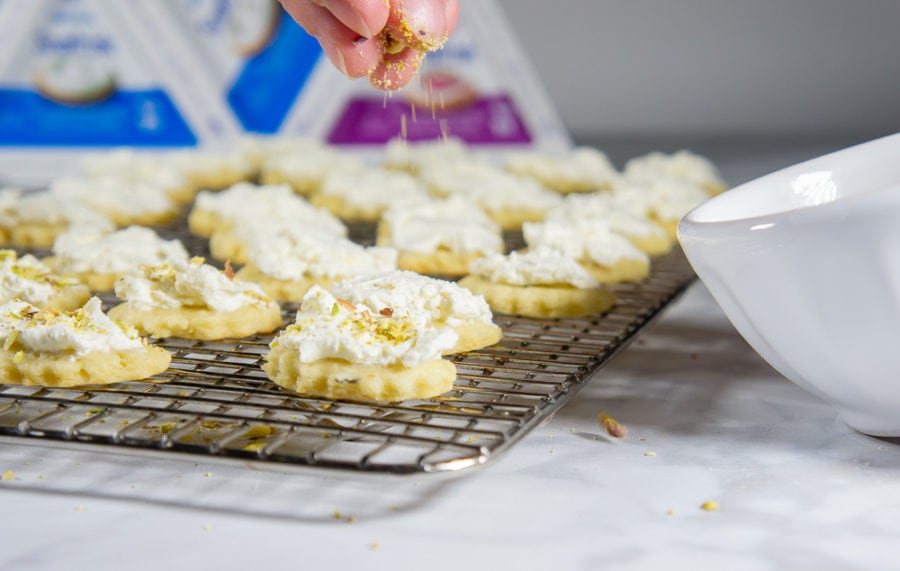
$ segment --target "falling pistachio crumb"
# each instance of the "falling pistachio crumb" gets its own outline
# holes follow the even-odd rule
[[[702,510],[709,511],[717,511],[721,508],[718,503],[714,501],[707,501],[700,505]]]
[[[648,451],[643,454],[648,457],[654,457],[656,456],[656,452],[651,450]]]
[[[347,523],[351,523],[351,524],[356,522],[356,517],[352,516],[348,516],[346,519]]]
[[[12,480],[15,478],[15,473],[12,471],[7,471],[2,474],[2,477],[0,477],[3,481],[7,481]]]
[[[336,510],[335,510],[333,514],[333,517],[336,519],[342,519],[343,516],[342,515],[340,511]]]

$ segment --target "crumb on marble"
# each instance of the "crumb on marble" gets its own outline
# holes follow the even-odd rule
[[[656,456],[656,452],[651,450],[644,452],[644,456],[650,457],[654,457]]]
[[[666,513],[670,516],[673,516],[675,513],[674,509],[668,509]]]
[[[15,478],[15,474],[13,471],[9,470],[4,472],[0,478],[4,481],[7,481],[12,480]]]
[[[623,438],[627,435],[627,431],[625,427],[615,419],[605,413],[600,413],[598,420],[604,428],[609,436],[619,439]]]
[[[709,511],[717,511],[721,508],[718,503],[714,501],[707,501],[700,505],[702,510]]]
[[[370,550],[378,550],[380,547],[380,543],[377,541],[373,542],[369,545]]]

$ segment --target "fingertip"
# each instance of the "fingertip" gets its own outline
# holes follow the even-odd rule
[[[459,14],[459,7],[458,0],[444,0],[445,16],[445,30],[448,37],[453,33],[458,22]]]
[[[409,46],[428,51],[441,47],[449,35],[446,22],[447,8],[442,0],[400,0],[392,3],[390,14],[386,26],[386,30]]]

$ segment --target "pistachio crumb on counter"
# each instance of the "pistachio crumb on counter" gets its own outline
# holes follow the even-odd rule
[[[605,413],[601,412],[597,419],[604,428],[609,436],[619,439],[624,438],[627,434],[626,428],[615,419]]]
[[[707,501],[700,505],[702,510],[709,511],[717,511],[721,508],[718,503],[714,501]]]

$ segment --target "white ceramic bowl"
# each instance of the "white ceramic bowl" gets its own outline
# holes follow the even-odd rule
[[[690,212],[679,224],[678,235],[692,266],[740,333],[773,367],[800,386],[833,403],[848,424],[862,432],[883,436],[900,436],[900,133],[827,155],[787,168],[725,192]]]

